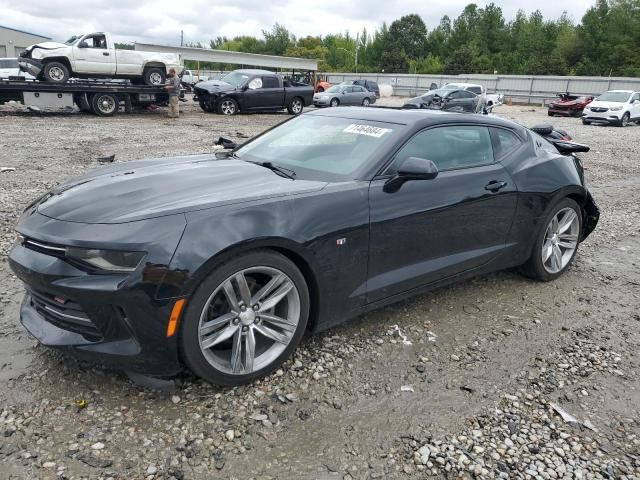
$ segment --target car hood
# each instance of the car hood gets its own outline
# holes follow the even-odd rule
[[[567,106],[579,104],[584,103],[584,101],[582,100],[572,99],[574,100],[568,100],[558,99],[551,102],[557,105],[563,105]]]
[[[588,106],[590,107],[607,108],[623,106],[624,102],[599,101],[598,101],[592,101]]]
[[[191,156],[146,160],[123,163],[97,170],[59,186],[34,203],[38,213],[59,220],[83,223],[121,223],[209,208],[294,195],[319,190],[326,186],[326,182],[286,179],[266,168],[239,160],[219,160],[210,155]]]
[[[226,82],[219,80],[206,80],[208,81],[199,82],[194,89],[199,90],[203,90],[209,93],[225,93],[235,91],[236,87]]]
[[[35,50],[39,49],[44,50],[53,50],[61,48],[65,48],[68,46],[64,44],[56,42],[43,42],[31,45],[25,49],[25,52],[31,53]]]

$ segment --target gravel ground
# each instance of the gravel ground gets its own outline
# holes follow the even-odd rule
[[[241,140],[289,118],[286,114],[248,115],[226,118],[202,113],[192,104],[183,104],[184,116],[172,122],[160,111],[105,118],[76,114],[37,114],[0,106],[0,167],[16,168],[0,173],[0,469],[2,478],[131,479],[273,478],[284,479],[467,478],[608,479],[640,479],[640,381],[638,370],[640,268],[640,157],[637,146],[640,128],[584,126],[576,119],[552,119],[555,125],[567,129],[576,140],[593,146],[583,157],[590,186],[603,212],[598,228],[582,246],[573,267],[557,282],[534,283],[511,271],[481,277],[373,312],[323,334],[305,339],[293,358],[269,378],[246,387],[219,390],[184,373],[171,393],[145,389],[118,372],[78,361],[37,345],[20,326],[17,314],[23,287],[10,271],[5,255],[13,240],[12,226],[27,202],[67,177],[98,167],[97,157],[115,154],[118,162],[146,157],[209,152],[219,134]],[[529,126],[549,120],[541,108],[501,106],[495,112]]]

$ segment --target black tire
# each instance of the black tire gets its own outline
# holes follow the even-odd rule
[[[210,113],[214,112],[215,111],[215,107],[211,105],[210,101],[208,99],[204,98],[199,98],[198,101],[199,105],[203,111]]]
[[[630,114],[629,112],[625,112],[622,117],[620,121],[618,121],[616,125],[619,127],[623,127],[629,124],[630,120]]]
[[[491,100],[487,102],[487,106],[489,107],[493,106],[493,100],[492,102]]]
[[[370,106],[371,102],[369,98],[364,98],[362,102],[362,106],[366,107]]]
[[[217,105],[217,113],[224,115],[233,115],[237,114],[239,110],[238,103],[232,98],[225,97],[220,100]]]
[[[145,68],[143,75],[144,84],[153,86],[164,85],[166,81],[166,72],[163,68],[155,67]]]
[[[304,102],[302,98],[298,97],[293,97],[287,106],[287,110],[289,114],[295,115],[299,115],[303,112],[304,106]]]
[[[340,103],[339,99],[335,98],[332,98],[330,102],[330,107],[337,107],[341,104]]]
[[[181,352],[183,359],[192,372],[201,378],[213,384],[224,386],[232,386],[245,384],[269,374],[283,364],[297,347],[305,332],[309,315],[310,304],[308,288],[304,277],[295,264],[286,257],[271,250],[263,249],[248,252],[234,257],[220,265],[203,280],[189,301],[182,323],[179,338]],[[286,349],[268,365],[261,369],[248,374],[234,374],[226,373],[217,369],[206,359],[200,347],[199,332],[200,316],[210,296],[227,278],[244,269],[256,266],[265,266],[278,269],[286,274],[297,288],[300,300],[300,317],[295,331]]]
[[[583,119],[582,120],[582,124],[585,125],[590,125],[591,123],[590,121]]]
[[[66,83],[70,77],[70,72],[68,68],[65,64],[59,62],[51,61],[53,62],[48,62],[44,65],[42,73],[46,81],[54,83]]]
[[[575,256],[579,249],[579,241],[570,259],[564,267],[558,273],[550,273],[544,267],[541,253],[547,229],[553,217],[561,210],[570,207],[576,212],[579,222],[579,232],[582,232],[583,221],[582,216],[582,209],[575,201],[569,198],[564,198],[554,205],[549,211],[540,225],[530,257],[526,263],[522,265],[519,269],[522,274],[530,278],[545,282],[555,280],[563,274],[571,264],[575,258]]]
[[[551,112],[548,111],[548,116],[552,117],[556,115],[555,114]]]
[[[95,93],[91,98],[91,106],[92,112],[99,116],[112,116],[118,113],[119,106],[119,101],[118,97],[114,94],[108,93]]]
[[[86,93],[79,93],[81,94],[77,94],[76,103],[77,104],[80,111],[85,112],[92,112],[92,108],[89,101],[88,97]]]

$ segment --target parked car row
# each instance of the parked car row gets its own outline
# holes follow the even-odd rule
[[[632,122],[640,124],[640,93],[632,90],[610,90],[595,98],[589,95],[573,95],[567,92],[559,94],[558,99],[548,104],[548,116],[562,115],[581,118],[583,124],[588,125],[592,123],[602,123],[620,126],[625,126]]]

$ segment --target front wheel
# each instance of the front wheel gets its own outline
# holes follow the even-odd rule
[[[338,107],[340,105],[340,101],[336,98],[333,98],[330,102],[330,106],[333,107]]]
[[[578,249],[582,227],[582,209],[573,199],[565,198],[553,207],[542,223],[537,235],[530,258],[521,268],[522,273],[532,278],[543,281],[549,281],[554,280],[560,276],[572,262]]]
[[[294,97],[289,103],[287,107],[287,109],[288,113],[294,115],[298,115],[302,113],[304,106],[304,104],[301,98],[297,97]]]
[[[189,303],[180,337],[181,349],[185,362],[194,373],[209,382],[219,385],[230,386],[244,384],[269,374],[281,365],[291,354],[300,342],[306,328],[310,305],[308,289],[303,275],[293,262],[284,256],[270,250],[256,250],[233,258],[217,268],[201,283]]]
[[[629,125],[630,121],[630,116],[629,112],[625,112],[622,117],[620,121],[617,124],[617,126],[622,127]]]
[[[238,106],[237,102],[233,99],[229,98],[223,98],[218,104],[218,113],[224,115],[235,115],[238,111]]]
[[[49,82],[58,83],[65,83],[69,79],[70,75],[69,69],[63,63],[57,62],[49,62],[44,65],[43,71],[43,75],[45,79]]]

